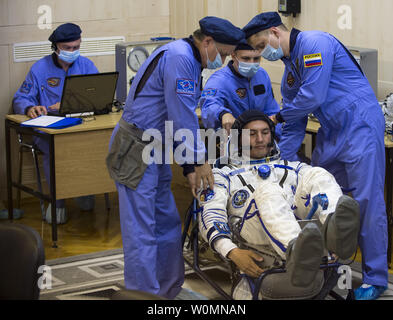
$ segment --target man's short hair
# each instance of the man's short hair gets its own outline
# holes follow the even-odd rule
[[[198,29],[193,32],[193,37],[199,41],[203,41],[205,39],[206,35],[202,33],[201,29]]]

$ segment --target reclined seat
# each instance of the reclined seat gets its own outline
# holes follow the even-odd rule
[[[252,278],[244,274],[241,274],[232,262],[216,253],[206,244],[199,234],[199,228],[197,202],[195,198],[186,214],[183,232],[183,249],[187,238],[190,239],[188,243],[193,251],[193,262],[185,257],[185,262],[205,281],[215,289],[224,299],[255,300],[261,299],[268,300],[275,300],[279,299],[286,300],[323,300],[329,295],[338,300],[345,300],[340,295],[333,291],[339,278],[337,270],[341,264],[330,260],[326,257],[321,262],[320,270],[312,283],[305,287],[298,287],[292,285],[285,267],[285,262],[273,250],[266,247],[253,248],[241,241],[236,244],[241,248],[253,249],[264,258],[262,269],[267,269],[258,279]],[[228,272],[231,273],[232,285],[232,289],[230,295],[215,283],[206,273],[201,270],[200,263],[200,244],[205,252],[207,247],[215,257],[220,257],[224,264],[229,265]],[[239,241],[239,239],[234,228],[234,223],[229,223],[234,238],[234,242]],[[353,299],[353,291],[349,290],[346,300]]]
[[[231,297],[236,300],[277,300],[281,299],[288,300],[304,300],[315,299],[319,300],[324,299],[334,287],[338,280],[337,263],[328,263],[327,258],[321,262],[321,269],[317,274],[315,278],[308,286],[304,287],[294,286],[291,282],[289,273],[286,272],[285,263],[277,254],[267,247],[260,250],[255,250],[258,254],[264,258],[263,263],[260,267],[266,271],[257,279],[252,278],[236,270],[233,279],[234,279],[231,292]],[[254,249],[241,244],[238,247],[245,249]]]

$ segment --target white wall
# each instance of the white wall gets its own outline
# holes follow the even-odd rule
[[[0,152],[0,199],[6,199],[6,186],[4,130],[4,115],[10,112],[12,97],[22,82],[32,63],[13,63],[12,48],[13,43],[46,40],[54,28],[65,22],[73,22],[79,24],[83,30],[82,37],[125,36],[127,41],[147,40],[152,36],[173,36],[177,38],[187,36],[197,29],[199,19],[208,15],[214,15],[231,20],[235,25],[242,27],[253,17],[261,11],[277,11],[277,0],[70,0],[66,1],[46,0],[0,0],[0,73],[1,77],[0,94],[0,148],[4,152]],[[393,23],[391,16],[393,9],[393,0],[301,0],[302,12],[295,18],[282,18],[287,27],[295,27],[302,30],[318,29],[332,33],[346,45],[378,49],[379,65],[378,99],[383,99],[388,93],[393,92],[393,38],[391,34]],[[269,73],[273,83],[274,92],[277,99],[281,100],[280,85],[283,69],[281,61],[273,63],[269,62],[262,63]],[[42,14],[36,12],[41,5],[48,5],[52,10],[52,29],[39,29],[37,24]],[[114,56],[92,57],[100,72],[115,70]],[[351,10],[352,29],[341,29],[338,24],[344,14],[337,13],[341,5],[347,5]]]
[[[13,44],[23,42],[46,41],[54,29],[59,25],[66,22],[72,22],[81,26],[82,36],[87,38],[111,36],[125,36],[126,41],[138,41],[148,39],[153,36],[168,36],[170,31],[169,0],[69,0],[65,1],[51,0],[0,0],[0,73],[1,77],[0,96],[0,199],[6,199],[6,171],[4,129],[4,116],[11,112],[12,97],[23,81],[33,62],[24,62],[14,63],[13,58]],[[101,72],[115,71],[115,60],[114,55],[90,57]],[[44,13],[37,12],[41,5],[46,5],[51,9],[52,17],[52,24],[50,29],[40,29],[37,25]],[[35,181],[31,162],[27,161],[24,174],[26,183]]]

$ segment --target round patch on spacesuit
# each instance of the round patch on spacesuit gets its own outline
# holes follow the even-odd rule
[[[249,197],[249,195],[248,191],[244,190],[240,190],[236,192],[232,199],[232,206],[235,208],[239,208],[243,207]]]
[[[201,202],[205,202],[209,201],[213,199],[215,195],[215,192],[209,188],[207,189],[202,191],[200,196],[200,200]]]
[[[293,72],[289,72],[287,76],[287,83],[289,87],[292,87],[294,85],[295,81],[295,79],[292,73]]]

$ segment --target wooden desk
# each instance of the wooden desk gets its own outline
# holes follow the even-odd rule
[[[388,226],[388,263],[390,268],[391,263],[392,247],[392,240],[393,218],[393,210],[392,206],[393,196],[393,142],[391,139],[391,137],[385,134],[384,140],[385,146],[386,167],[385,176],[386,205],[386,210]],[[314,149],[316,142],[316,134],[320,127],[320,123],[316,121],[309,120],[307,125],[306,132],[312,135],[312,149]]]
[[[7,115],[5,120],[6,136],[7,170],[7,183],[9,218],[13,218],[12,186],[18,188],[37,197],[50,202],[52,206],[52,221],[56,221],[56,200],[86,195],[107,193],[117,191],[114,182],[110,177],[105,162],[108,151],[110,138],[113,130],[121,117],[121,113],[109,114],[96,116],[94,120],[84,122],[79,125],[63,129],[52,129],[23,127],[19,124],[29,118],[23,115]],[[50,190],[49,195],[42,194],[25,186],[12,181],[12,168],[10,134],[11,128],[20,133],[41,137],[49,143],[50,163]],[[52,238],[54,247],[56,247],[57,235],[57,224],[52,222]]]

